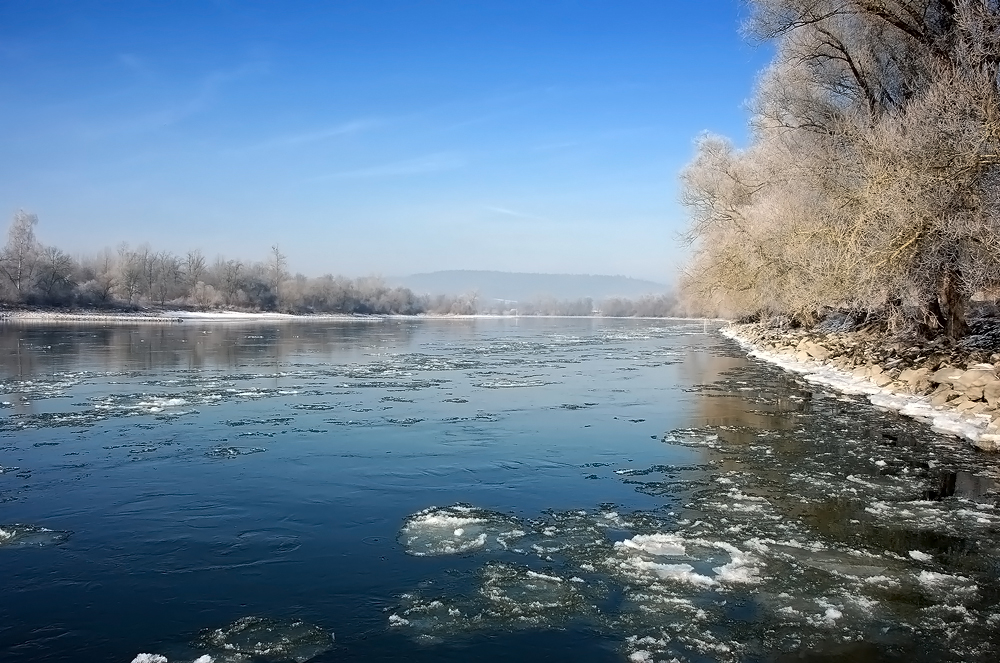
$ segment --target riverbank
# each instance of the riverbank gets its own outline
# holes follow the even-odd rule
[[[353,321],[380,320],[387,316],[344,314],[314,314],[304,315],[270,312],[254,312],[226,310],[198,311],[167,309],[127,310],[31,310],[26,309],[0,311],[0,322],[53,323],[122,323],[126,324],[141,323],[170,324],[188,321],[205,322],[235,322],[298,321],[308,320],[325,321]]]
[[[956,344],[944,339],[921,343],[908,339],[886,337],[876,332],[859,330],[839,331],[783,329],[755,323],[730,325],[722,330],[723,334],[737,341],[754,356],[801,375],[806,380],[848,394],[865,395],[875,405],[926,422],[936,431],[965,439],[981,451],[1000,452],[1000,354],[983,348],[992,344]]]
[[[0,311],[0,322],[53,323],[91,323],[112,324],[150,323],[165,324],[187,322],[271,322],[334,321],[373,321],[389,319],[424,319],[445,320],[468,319],[505,319],[516,320],[522,318],[566,319],[643,320],[681,320],[695,322],[726,323],[724,319],[704,318],[617,316],[501,315],[495,314],[438,314],[430,313],[408,314],[355,314],[317,313],[301,314],[254,311],[220,310],[196,311],[177,309],[107,310],[101,309],[87,310],[9,309]]]

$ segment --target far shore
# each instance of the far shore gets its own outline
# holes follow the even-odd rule
[[[42,324],[58,323],[143,324],[174,324],[186,322],[235,323],[267,322],[369,322],[389,319],[400,320],[428,319],[441,320],[495,319],[500,320],[537,319],[664,320],[725,323],[729,320],[712,318],[659,317],[573,316],[544,315],[452,314],[428,314],[424,313],[412,315],[390,314],[353,314],[321,313],[299,314],[257,311],[214,310],[208,311],[194,311],[179,309],[105,310],[45,310],[20,309],[16,310],[0,310],[0,324],[6,322]]]

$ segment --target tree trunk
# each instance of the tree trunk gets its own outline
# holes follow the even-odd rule
[[[968,331],[968,326],[966,318],[967,310],[967,299],[961,286],[961,275],[955,267],[947,267],[942,274],[939,286],[937,301],[938,305],[936,313],[948,337],[955,340],[962,338]]]

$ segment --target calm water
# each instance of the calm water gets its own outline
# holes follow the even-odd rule
[[[1000,654],[1000,519],[996,462],[864,401],[824,392],[768,366],[747,360],[735,345],[700,323],[588,320],[385,321],[336,324],[0,327],[0,661],[131,661],[140,653],[160,654],[172,661],[400,661],[737,661],[818,660],[995,661]]]

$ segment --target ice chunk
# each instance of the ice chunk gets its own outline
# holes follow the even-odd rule
[[[920,572],[918,576],[918,581],[927,592],[940,598],[955,600],[967,599],[973,597],[978,591],[978,586],[970,579],[964,576],[944,574],[925,570]]]
[[[755,584],[761,582],[759,561],[756,557],[740,550],[734,546],[723,542],[717,542],[714,547],[722,549],[729,553],[731,560],[728,564],[712,568],[716,575],[716,580],[722,583],[741,584]]]
[[[416,556],[429,556],[466,553],[486,548],[506,548],[510,540],[525,535],[514,520],[501,514],[459,504],[443,508],[431,507],[409,517],[400,532],[399,539],[409,554]]]
[[[166,657],[159,654],[141,653],[134,657],[131,663],[168,663],[168,659]]]
[[[203,633],[196,644],[203,650],[209,650],[209,657],[231,657],[235,654],[243,658],[253,660],[306,662],[331,648],[333,641],[332,635],[319,627],[300,621],[285,621],[253,616],[249,616],[237,620],[228,626]]]
[[[616,548],[640,550],[649,554],[659,556],[683,556],[687,553],[683,540],[679,535],[655,533],[650,535],[638,535],[620,542],[615,543]]]
[[[70,536],[72,532],[64,531],[58,531],[38,526],[21,524],[8,524],[0,526],[0,547],[37,547],[60,544],[66,541]]]
[[[933,556],[918,550],[909,550],[909,556],[913,559],[920,562],[929,562],[933,560]]]

